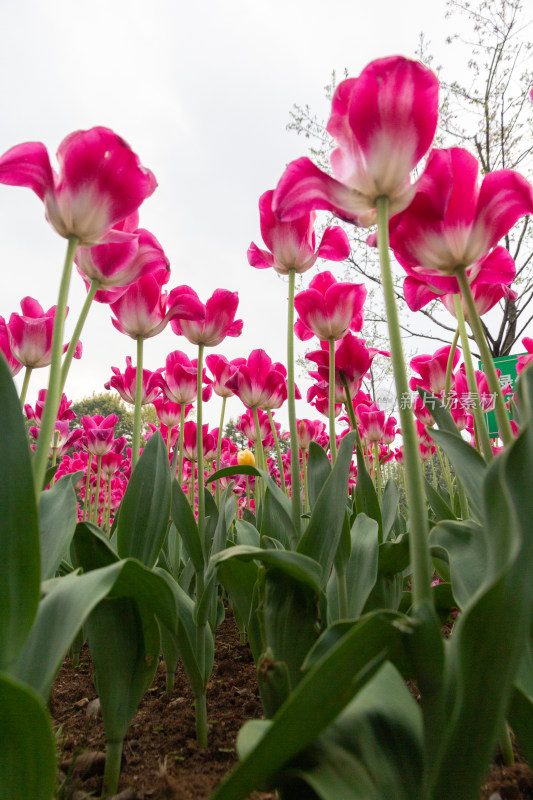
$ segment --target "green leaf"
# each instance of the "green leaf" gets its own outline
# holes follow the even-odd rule
[[[16,658],[32,625],[38,606],[41,568],[38,520],[30,454],[20,403],[11,375],[4,358],[0,355],[0,407],[2,411],[2,435],[0,439],[0,548],[2,555],[0,562],[0,669],[6,669]]]
[[[394,480],[390,478],[387,483],[382,497],[381,508],[383,531],[383,540],[386,541],[390,536],[398,513],[400,497],[398,488]]]
[[[51,800],[55,796],[56,778],[56,758],[55,741],[48,715],[42,702],[32,690],[4,673],[0,673],[0,707],[2,711],[2,744],[0,748],[0,800]]]
[[[316,442],[312,441],[309,446],[308,463],[307,467],[308,475],[308,490],[310,506],[312,510],[325,483],[331,472],[331,464],[327,454],[324,449]]]
[[[248,631],[248,638],[255,662],[259,657],[263,648],[254,606],[254,588],[258,577],[259,569],[253,561],[245,562],[239,559],[228,559],[218,564],[218,579],[228,594],[231,602],[236,608]]]
[[[437,445],[441,447],[449,458],[460,481],[468,497],[470,509],[477,519],[481,519],[482,509],[482,485],[487,466],[481,455],[457,433],[432,429],[428,429],[428,433]]]
[[[446,520],[454,520],[456,517],[452,510],[441,496],[429,482],[425,478],[425,490],[427,499],[437,521]]]
[[[154,615],[145,607],[130,598],[103,599],[95,608],[85,623],[87,631],[91,656],[95,671],[95,684],[101,704],[106,740],[110,742],[120,742],[124,738],[136,709],[151,683],[157,666],[160,646],[159,630]]]
[[[107,596],[131,597],[148,607],[170,630],[177,631],[178,619],[174,598],[168,586],[160,576],[130,558],[80,575],[76,573],[55,580],[49,592],[40,603],[35,623],[17,660],[9,672],[17,678],[28,684],[47,702],[54,678],[75,636],[95,606]]]
[[[356,518],[351,530],[351,556],[345,568],[348,600],[348,615],[352,620],[360,616],[377,579],[378,557],[378,524],[361,512]],[[331,603],[335,608],[337,603],[337,583],[333,575],[328,583],[328,608]]]
[[[441,522],[432,529],[429,538],[430,550],[434,547],[440,548],[446,552],[450,573],[450,579],[454,597],[458,606],[463,609],[468,602],[484,581],[487,568],[487,547],[482,527],[470,519],[465,521],[455,521]]]
[[[404,571],[408,566],[410,562],[409,545],[408,535],[402,533],[396,540],[384,542],[379,545],[379,553],[378,570],[381,575],[390,576]]]
[[[262,504],[261,537],[263,539],[268,536],[276,537],[283,545],[284,549],[290,549],[291,537],[294,536],[294,526],[291,517],[286,513],[286,509],[282,507],[268,488],[265,493],[264,500]]]
[[[67,475],[60,479],[50,490],[41,493],[39,501],[39,519],[41,550],[41,579],[45,580],[54,576],[63,558],[67,554],[78,521],[78,511],[76,497],[72,483],[71,476]]]
[[[237,520],[235,524],[236,540],[236,545],[250,545],[256,547],[260,547],[260,536],[256,527],[248,521],[242,520]]]
[[[212,561],[216,566],[229,559],[237,558],[247,561],[254,560],[261,561],[266,567],[280,570],[294,579],[310,586],[318,596],[321,592],[321,586],[322,570],[319,564],[312,559],[302,554],[290,551],[264,549],[240,545],[225,550],[213,557]]]
[[[133,472],[121,504],[117,530],[117,551],[121,558],[133,557],[137,559],[149,568],[155,565],[166,536],[171,502],[171,483],[167,452],[161,433],[157,431],[148,441]]]
[[[460,434],[451,414],[438,397],[433,395],[421,387],[418,387],[418,392],[423,402],[426,406],[435,420],[440,430],[449,432],[459,438],[461,438]],[[432,429],[427,432],[433,433]]]
[[[298,543],[297,551],[313,559],[321,565],[323,585],[328,580],[332,564],[342,531],[346,512],[346,504],[344,500],[347,495],[349,470],[352,458],[356,434],[352,432],[343,438],[337,456],[336,462],[321,491],[315,503],[308,527]]]
[[[250,723],[246,724],[239,735],[238,748],[245,758],[215,792],[211,800],[244,800],[252,790],[277,774],[283,766],[314,741],[338,715],[387,658],[388,650],[401,644],[400,631],[393,625],[394,615],[372,614],[359,622],[307,673],[268,726],[262,726],[264,735],[258,740],[256,723],[252,729],[254,733],[252,742],[247,742]]]
[[[359,445],[357,448],[357,479],[355,493],[355,500],[357,513],[364,513],[369,517],[377,522],[379,531],[379,541],[381,542],[383,537],[382,516],[378,499],[374,485],[366,467],[363,453]]]
[[[195,517],[188,500],[177,480],[172,480],[172,497],[171,510],[172,520],[182,539],[188,554],[193,563],[195,572],[204,570],[204,555],[203,548]]]

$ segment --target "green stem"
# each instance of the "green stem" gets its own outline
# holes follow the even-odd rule
[[[329,338],[329,382],[328,405],[329,427],[331,462],[334,466],[337,453],[336,442],[335,419],[335,342],[334,338]]]
[[[307,450],[301,450],[302,466],[303,477],[304,491],[304,510],[305,512],[309,511],[309,504],[308,481],[307,458]]]
[[[139,458],[141,423],[142,401],[143,377],[143,344],[144,340],[142,336],[136,336],[137,346],[136,381],[133,430],[132,449],[132,472]]]
[[[63,392],[72,360],[92,302],[96,293],[100,287],[100,281],[97,279],[92,279],[87,295],[64,358],[61,370],[61,393]]]
[[[183,452],[184,434],[185,412],[185,404],[182,402],[180,410],[180,422],[179,441],[178,448],[179,452],[178,473],[178,482],[181,488],[183,481]]]
[[[507,721],[503,720],[500,726],[498,741],[504,765],[509,766],[515,763],[515,761],[512,744]]]
[[[217,444],[216,469],[218,470],[222,467],[220,466],[221,458],[221,447],[226,403],[227,398],[223,395],[222,401],[222,405],[219,428]],[[216,499],[217,507],[220,503],[220,487],[218,479],[216,482]]]
[[[204,351],[205,345],[199,342],[198,347],[197,382],[197,459],[198,481],[198,529],[202,538],[204,531],[205,505],[204,484],[203,441],[202,414],[202,380]]]
[[[479,393],[476,380],[462,306],[460,295],[454,294],[454,303],[456,315],[460,332],[468,387],[473,399],[472,411],[481,445],[482,452],[486,461],[489,462],[493,459],[493,453],[487,429],[484,421],[483,414],[479,401]]]
[[[285,492],[286,488],[283,465],[282,456],[279,441],[279,439],[271,410],[269,409],[267,412],[274,440],[277,457],[278,464],[278,468],[280,473],[280,481],[282,490]]]
[[[89,520],[88,509],[90,509],[90,494],[91,490],[90,485],[91,474],[91,470],[93,455],[89,454],[85,487],[85,493],[82,516],[82,520]]]
[[[106,757],[104,774],[102,792],[102,798],[117,794],[120,776],[123,745],[123,739],[116,741],[107,741],[106,746]]]
[[[413,597],[415,609],[424,602],[431,603],[431,596],[430,586],[432,574],[429,557],[427,523],[424,496],[424,486],[414,419],[409,407],[400,402],[399,409],[403,440],[403,449],[405,464],[407,503],[410,533],[409,540],[411,562],[413,573]],[[378,227],[378,245],[381,268],[381,274],[389,333],[391,358],[397,395],[399,399],[410,396],[402,347],[400,329],[389,257],[388,224],[389,200],[385,195],[376,200]]]
[[[21,387],[20,401],[23,409],[24,407],[25,401],[28,388],[29,382],[33,369],[32,367],[26,366],[25,371],[22,388]]]
[[[101,480],[101,463],[102,457],[100,454],[97,458],[97,476],[95,496],[95,501],[93,511],[93,522],[98,526],[98,519],[99,499]]]
[[[261,437],[258,411],[257,407],[252,408],[256,436],[255,443],[255,452],[256,466],[260,469],[266,472],[267,470],[267,464]],[[264,495],[263,489],[264,489],[262,480],[256,478],[256,488],[257,490],[256,497],[262,499]]]
[[[456,274],[462,296],[467,306],[469,323],[479,350],[490,390],[495,397],[495,412],[498,424],[500,437],[505,445],[510,445],[514,439],[510,422],[505,406],[505,402],[490,350],[488,346],[481,322],[477,311],[468,280],[465,267],[461,267]]]
[[[376,440],[374,443],[374,463],[376,483],[376,489],[379,502],[381,504],[382,495],[382,491],[381,470],[379,460],[379,444]]]
[[[298,541],[301,530],[301,510],[299,464],[299,450],[298,446],[295,395],[294,358],[294,318],[295,270],[291,268],[289,275],[288,317],[287,338],[287,375],[288,409],[290,432],[291,458],[291,485],[292,507],[292,519]]]
[[[444,396],[445,404],[449,401],[453,368],[454,356],[460,334],[460,330],[458,326],[454,335],[454,338],[452,342],[448,359],[445,380],[445,394]]]
[[[75,253],[79,241],[78,237],[71,235],[68,239],[67,250],[60,285],[54,321],[51,354],[51,362],[47,394],[42,416],[39,436],[33,461],[34,483],[36,497],[38,500],[47,466],[50,444],[61,397],[61,361],[63,346],[63,336],[66,311],[70,281]]]

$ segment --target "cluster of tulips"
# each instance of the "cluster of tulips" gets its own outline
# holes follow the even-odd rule
[[[213,665],[215,635],[228,603],[253,653],[265,719],[246,723],[237,741],[241,763],[215,791],[215,800],[243,800],[257,787],[277,788],[280,798],[439,800],[475,798],[496,744],[507,762],[513,759],[510,728],[527,758],[533,759],[533,671],[531,660],[533,537],[533,369],[533,340],[525,337],[518,390],[507,402],[484,337],[480,316],[513,291],[514,262],[499,242],[521,216],[533,213],[533,186],[510,169],[479,176],[478,161],[464,149],[432,150],[417,181],[410,174],[431,147],[438,119],[438,80],[420,63],[396,56],[375,61],[336,89],[327,130],[335,140],[330,176],[305,157],[289,164],[275,190],[262,194],[259,204],[263,248],[251,243],[247,259],[254,268],[272,268],[288,279],[287,364],[274,363],[262,348],[235,360],[204,352],[242,331],[237,294],[219,288],[205,304],[188,285],[163,290],[171,275],[162,247],[139,223],[138,207],[157,187],[154,177],[122,139],[105,127],[76,132],[61,142],[56,174],[42,143],[19,144],[0,157],[0,183],[32,188],[44,203],[47,220],[68,243],[56,307],[45,312],[32,297],[22,300],[22,313],[0,321],[0,401],[5,425],[0,447],[0,698],[3,710],[0,794],[15,800],[51,800],[55,791],[55,747],[46,705],[57,670],[69,649],[73,657],[88,639],[107,741],[103,796],[117,792],[124,736],[162,657],[170,693],[180,659],[193,689],[198,742],[206,746],[208,734],[207,688]],[[106,385],[134,407],[132,447],[114,435],[116,416],[85,416],[76,430],[64,391],[72,358],[81,356],[80,336],[92,301],[109,303],[115,328],[136,341],[136,366],[129,356]],[[378,248],[389,333],[389,351],[378,351],[361,338],[366,289],[322,271],[296,296],[294,279],[321,259],[341,262],[350,252],[344,228],[329,225],[317,247],[314,230],[317,209],[360,227],[377,226],[367,245]],[[452,345],[412,360],[410,381],[404,363],[389,250],[406,272],[403,292],[413,311],[438,297],[458,321]],[[308,399],[327,420],[297,419],[293,337],[317,340]],[[398,405],[397,420],[363,391],[363,382],[377,356],[391,359]],[[167,326],[197,347],[197,359],[175,349],[153,373],[143,366],[143,342]],[[73,264],[87,285],[87,299],[68,345],[62,343]],[[222,435],[226,399],[234,393],[246,407],[237,424],[255,451],[239,451]],[[34,408],[25,406],[35,447],[30,449],[22,410],[32,369],[49,365],[51,375]],[[214,394],[221,399],[221,426],[211,432],[203,422],[203,404]],[[284,454],[273,413],[287,402],[289,450]],[[152,402],[160,425],[141,430],[141,408]],[[501,443],[489,438],[483,413],[494,407]],[[473,369],[467,322],[483,359],[483,373]],[[441,477],[424,478],[423,463],[436,453]],[[445,643],[440,623],[455,611],[453,637]],[[21,398],[11,377],[25,366]],[[417,682],[419,702],[408,692],[406,680]],[[186,418],[194,404],[197,422]]]

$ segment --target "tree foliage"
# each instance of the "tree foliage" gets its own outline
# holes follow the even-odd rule
[[[455,68],[461,68],[461,80],[446,80],[447,69],[434,66],[430,46],[422,33],[417,56],[437,71],[441,82],[440,120],[436,143],[440,147],[462,146],[477,155],[483,172],[504,168],[518,170],[530,180],[533,176],[533,107],[529,95],[533,80],[531,65],[532,47],[530,36],[531,21],[526,20],[522,0],[447,0],[447,16],[452,18],[461,32],[449,37],[448,43],[453,44]],[[506,355],[524,334],[533,317],[531,302],[533,298],[533,221],[528,217],[519,222],[503,242],[517,263],[517,276],[514,286],[520,295],[515,302],[506,298],[485,318],[484,325],[493,357]],[[367,231],[346,226],[353,247],[348,261],[353,278],[363,279],[369,291],[364,335],[378,345],[383,343],[386,320],[379,293],[380,273],[377,252],[366,245]],[[455,323],[438,300],[420,310],[416,325],[410,322],[411,317],[403,297],[402,287],[404,274],[398,266],[396,273],[396,292],[403,322],[402,327],[405,338],[419,337],[449,343],[455,331]],[[326,123],[308,107],[294,104],[287,127],[310,140],[310,156],[323,169],[329,172],[329,156],[334,144],[326,129]],[[337,84],[337,77],[334,71],[325,90],[326,99],[331,100]],[[421,315],[425,318],[426,325],[420,325]]]

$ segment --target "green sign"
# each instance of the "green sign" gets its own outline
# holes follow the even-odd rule
[[[500,370],[501,374],[499,378],[500,385],[502,388],[509,385],[512,387],[510,391],[506,393],[505,397],[506,401],[514,392],[515,383],[517,379],[517,374],[516,367],[518,356],[526,354],[519,354],[515,355],[510,355],[493,359],[494,367]],[[484,414],[486,424],[488,429],[489,437],[494,438],[499,438],[499,432],[494,409]],[[479,369],[483,371],[483,366],[481,361],[479,361]],[[510,412],[509,414],[510,419],[512,419]]]

